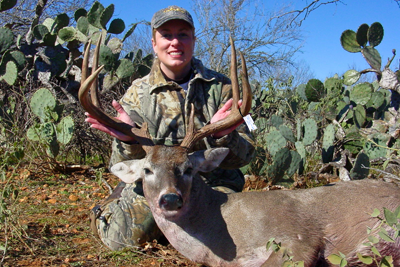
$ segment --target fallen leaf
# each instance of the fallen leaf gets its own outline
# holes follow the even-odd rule
[[[88,238],[75,238],[71,240],[73,241],[72,242],[75,244],[80,244],[89,243],[90,241],[90,239]]]
[[[47,195],[43,194],[38,197],[40,199],[38,200],[44,201],[49,199],[49,197]]]
[[[24,197],[20,199],[19,198],[19,202],[26,202],[28,199],[28,197]]]
[[[31,175],[31,172],[28,170],[25,169],[21,171],[19,177],[19,179],[25,180],[27,178]]]
[[[48,202],[52,204],[54,204],[58,201],[55,199],[49,199]]]
[[[69,198],[71,201],[77,201],[78,200],[78,196],[74,195],[70,195]]]

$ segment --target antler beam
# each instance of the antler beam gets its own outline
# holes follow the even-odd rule
[[[99,39],[93,58],[92,71],[91,75],[87,78],[89,57],[91,42],[88,43],[84,54],[84,58],[82,66],[82,71],[81,86],[78,95],[80,103],[89,114],[98,121],[103,124],[133,138],[142,145],[145,150],[145,146],[152,146],[154,145],[147,130],[147,125],[145,122],[140,129],[128,124],[106,114],[100,107],[100,102],[98,101],[97,90],[97,82],[99,74],[103,68],[103,66],[98,67],[99,48],[100,46],[101,40]],[[91,99],[89,96],[89,88],[90,89]]]
[[[236,51],[232,37],[230,38],[231,46],[231,78],[232,86],[233,102],[230,114],[226,118],[211,124],[206,125],[197,131],[194,127],[194,108],[192,103],[192,105],[189,124],[186,135],[181,144],[182,147],[186,147],[189,151],[196,142],[205,137],[224,130],[238,123],[243,120],[243,116],[246,116],[249,112],[251,108],[252,98],[251,88],[248,79],[246,63],[242,53],[240,53],[242,64],[242,70],[241,74],[242,78],[243,96],[242,104],[240,108],[238,106],[238,102],[240,97],[238,77],[237,76],[237,66]]]

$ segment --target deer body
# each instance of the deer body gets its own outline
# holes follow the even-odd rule
[[[156,146],[147,153],[146,159],[118,163],[111,168],[114,173],[127,183],[142,180],[145,195],[157,224],[171,244],[180,252],[193,261],[211,266],[282,266],[282,255],[266,249],[268,239],[273,238],[285,248],[289,248],[289,255],[294,257],[294,261],[304,261],[306,266],[329,266],[326,256],[340,252],[346,255],[351,267],[358,263],[357,253],[373,256],[371,252],[362,244],[368,241],[367,227],[373,228],[379,222],[370,216],[374,208],[387,208],[392,210],[400,204],[400,188],[394,184],[372,180],[365,180],[346,182],[305,190],[286,191],[282,190],[263,192],[248,192],[229,194],[218,192],[212,189],[197,175],[197,171],[207,171],[219,165],[229,150],[225,148],[219,148],[195,152],[188,155],[186,151],[179,147]],[[376,245],[383,255],[392,255],[396,266],[400,266],[400,237],[395,243],[382,242]]]

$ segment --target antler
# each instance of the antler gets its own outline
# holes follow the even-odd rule
[[[224,130],[234,125],[243,120],[243,117],[247,115],[251,109],[252,97],[251,89],[248,80],[247,68],[243,54],[239,52],[241,57],[242,65],[242,69],[241,74],[242,78],[243,96],[242,105],[239,109],[238,104],[240,95],[239,90],[239,84],[237,74],[237,66],[236,51],[232,37],[230,37],[231,47],[231,76],[233,100],[233,103],[230,114],[225,118],[212,124],[208,124],[198,130],[194,129],[194,107],[192,103],[189,125],[187,132],[181,144],[182,147],[186,147],[189,151],[197,141],[205,137]]]
[[[92,69],[92,73],[88,78],[87,76],[88,70],[89,54],[91,44],[90,40],[85,50],[83,63],[82,66],[82,71],[81,86],[78,95],[80,103],[89,114],[98,121],[103,124],[133,138],[142,145],[144,150],[146,151],[146,146],[153,146],[154,144],[147,130],[147,122],[143,123],[140,129],[128,124],[108,115],[101,109],[97,94],[97,82],[99,74],[103,68],[103,66],[98,67],[99,50],[101,41],[99,38],[93,59]],[[91,99],[89,96],[89,87],[90,88]]]

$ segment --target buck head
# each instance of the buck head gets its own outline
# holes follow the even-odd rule
[[[188,154],[185,148],[178,146],[153,146],[147,153],[146,157],[142,159],[126,161],[115,164],[110,170],[123,181],[127,183],[142,181],[144,193],[153,211],[166,218],[171,219],[179,217],[185,213],[189,205],[193,179],[198,172],[208,172],[218,167],[229,152],[229,148],[216,148],[194,152]]]

